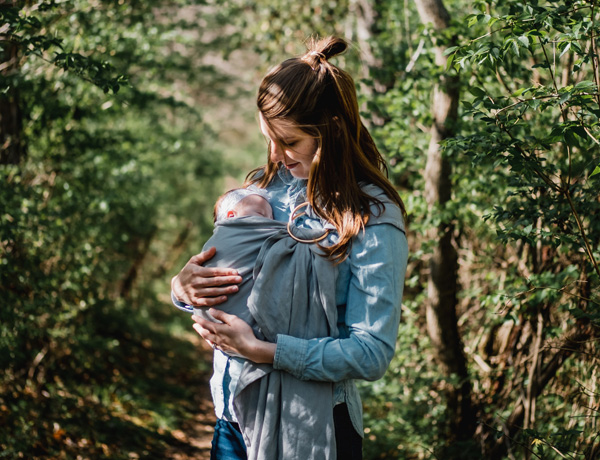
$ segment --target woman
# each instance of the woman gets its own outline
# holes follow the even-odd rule
[[[261,130],[269,142],[268,164],[249,175],[249,183],[268,190],[276,220],[286,221],[297,205],[307,201],[314,218],[333,230],[328,238],[319,243],[324,253],[337,267],[338,273],[335,288],[339,334],[337,338],[300,339],[278,334],[276,343],[259,340],[244,321],[213,308],[209,311],[222,325],[196,318],[194,328],[203,338],[223,351],[240,355],[255,363],[267,363],[300,379],[334,383],[334,417],[338,459],[358,459],[362,457],[362,415],[360,399],[352,379],[375,380],[381,378],[393,357],[398,327],[407,256],[407,246],[403,221],[404,209],[402,201],[386,176],[385,162],[360,119],[354,83],[349,75],[328,60],[346,50],[347,44],[342,39],[331,37],[310,44],[305,56],[287,60],[269,72],[260,85],[257,100]],[[201,265],[215,254],[212,249],[193,257],[172,282],[174,302],[213,307],[226,301],[227,296],[236,292],[240,279],[233,270],[205,268]],[[234,357],[218,363],[216,354],[213,393],[218,419],[211,458],[245,458],[245,447],[231,410],[239,366]],[[311,227],[311,219],[307,218],[304,224]]]

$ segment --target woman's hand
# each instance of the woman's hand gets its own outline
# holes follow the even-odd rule
[[[213,348],[217,348],[226,353],[241,355],[256,363],[265,363],[272,364],[274,360],[276,344],[257,339],[251,327],[244,321],[236,316],[211,308],[207,312],[222,323],[217,323],[205,320],[198,316],[191,316],[195,323],[193,327]]]
[[[227,300],[226,294],[232,294],[238,291],[237,284],[241,283],[242,279],[235,270],[225,268],[209,267],[204,267],[203,264],[214,256],[217,249],[213,247],[192,257],[179,273],[179,274],[172,278],[171,285],[172,290],[176,298],[180,301],[188,305],[204,307],[209,307],[223,303]]]

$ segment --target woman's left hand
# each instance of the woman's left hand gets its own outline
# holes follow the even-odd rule
[[[195,322],[193,326],[200,336],[205,340],[213,347],[230,354],[237,354],[243,356],[256,363],[265,363],[272,364],[274,360],[276,344],[257,339],[251,327],[244,321],[238,317],[216,309],[210,308],[207,313],[223,323],[215,323],[194,315],[192,318]]]

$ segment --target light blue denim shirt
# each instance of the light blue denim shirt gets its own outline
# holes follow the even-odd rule
[[[362,436],[362,408],[359,393],[352,379],[375,380],[383,376],[393,356],[400,318],[401,302],[408,255],[408,246],[402,221],[394,225],[387,223],[369,226],[353,240],[349,257],[339,265],[336,289],[336,303],[338,307],[339,338],[322,338],[306,340],[284,335],[278,335],[274,364],[274,368],[286,371],[299,379],[335,382],[334,389],[334,399],[336,403],[346,402],[355,430]],[[244,361],[215,350],[211,390],[217,417],[235,421],[233,414],[233,395]],[[294,208],[305,200],[306,181],[293,178],[285,169],[281,169],[278,175],[267,188],[275,219],[286,222]],[[311,218],[305,216],[295,221],[295,225],[311,227]],[[174,305],[189,312],[191,307],[184,305],[172,296]],[[336,235],[330,236],[330,242],[335,241]]]

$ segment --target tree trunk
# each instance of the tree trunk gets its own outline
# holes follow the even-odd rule
[[[427,318],[427,326],[437,360],[448,379],[447,388],[450,429],[449,439],[444,458],[469,458],[469,454],[461,444],[472,439],[475,432],[475,413],[471,399],[471,386],[461,339],[458,329],[456,309],[457,301],[457,253],[454,245],[453,232],[454,228],[452,222],[442,222],[438,227],[431,230],[429,238],[437,242],[429,262]],[[454,127],[458,117],[459,86],[458,77],[442,75],[434,87],[432,106],[433,121],[425,171],[426,189],[426,199],[430,209],[442,209],[451,199],[452,188],[451,177],[452,167],[447,158],[443,157],[440,146],[440,142],[453,135]],[[421,20],[425,25],[432,24],[437,32],[448,27],[450,18],[449,14],[441,0],[417,0],[416,4]],[[445,66],[446,60],[444,52],[447,47],[434,43],[436,64],[441,67]]]
[[[362,68],[364,72],[363,77],[370,79],[371,85],[362,84],[361,91],[370,98],[379,94],[385,94],[389,89],[393,87],[395,82],[393,76],[390,72],[386,72],[383,58],[377,56],[377,51],[373,48],[373,44],[377,37],[382,31],[380,25],[382,20],[378,11],[381,0],[351,0],[349,7],[353,17],[356,19],[356,38],[359,46],[361,59],[363,64]],[[374,125],[381,126],[385,125],[389,120],[385,113],[378,111],[376,107],[370,107],[369,111],[371,115],[371,120]]]
[[[364,76],[373,78],[373,87],[376,92],[380,93],[384,93],[393,85],[393,81],[389,82],[385,82],[380,79],[380,75],[383,69],[383,60],[375,55],[376,53],[372,46],[372,42],[381,32],[379,25],[381,20],[377,9],[379,0],[351,0],[351,8],[354,12],[356,19],[356,30],[357,38],[360,49],[360,55],[364,65],[363,67],[370,73]]]
[[[3,83],[0,95],[0,164],[19,164],[25,155],[25,148],[22,136],[22,116],[19,103],[19,95],[18,90],[10,80],[13,75],[18,71],[19,61],[19,53],[18,46],[8,40],[10,36],[6,36],[6,29],[0,32],[0,39],[6,40],[0,52],[0,76]],[[4,9],[11,8],[17,5],[17,1],[12,1],[0,5],[0,9]],[[8,27],[6,24],[2,29]]]

